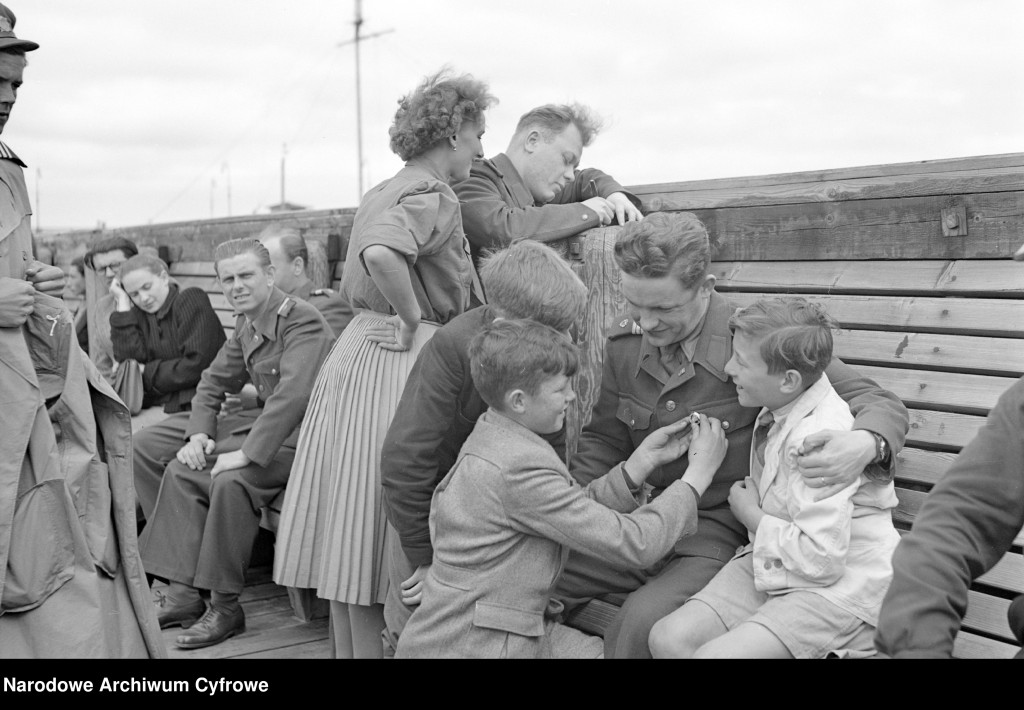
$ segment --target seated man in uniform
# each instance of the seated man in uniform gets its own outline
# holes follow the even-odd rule
[[[584,147],[589,146],[601,127],[600,121],[583,105],[548,105],[533,109],[521,117],[506,152],[473,165],[469,179],[455,184],[454,189],[459,198],[464,227],[475,262],[487,250],[499,249],[516,240],[526,238],[544,242],[567,238],[592,228],[617,222],[621,224],[642,219],[639,199],[627,192],[611,177],[596,169],[577,170]]]
[[[262,231],[257,238],[267,249],[274,269],[274,284],[286,294],[300,298],[308,302],[320,311],[332,329],[334,338],[338,337],[353,317],[353,311],[341,295],[329,288],[317,288],[308,275],[309,251],[306,243],[297,228],[272,225]]]
[[[605,593],[630,593],[621,610],[605,632],[605,657],[651,657],[647,642],[652,625],[701,589],[747,540],[747,531],[731,511],[727,500],[731,484],[748,476],[750,444],[757,408],[740,405],[736,387],[724,370],[732,352],[732,334],[727,323],[735,308],[714,289],[716,277],[709,273],[711,250],[707,229],[692,213],[656,213],[622,228],[614,248],[623,294],[633,314],[615,319],[606,341],[600,392],[570,465],[571,473],[583,486],[632,453],[648,434],[696,411],[728,424],[729,451],[712,484],[700,498],[698,532],[678,541],[674,549],[656,565],[645,570],[618,570],[573,552],[558,588],[568,605]],[[824,371],[837,393],[846,401],[855,418],[852,431],[826,430],[806,436],[797,465],[808,486],[836,493],[863,473],[887,481],[895,454],[902,446],[909,427],[909,416],[900,399],[835,358]],[[662,467],[647,480],[656,495],[686,471],[686,459]]]
[[[144,431],[136,444],[136,476],[146,485],[163,475],[157,497],[140,540],[143,564],[148,573],[169,580],[168,594],[158,617],[161,628],[179,625],[187,629],[175,642],[181,648],[199,648],[219,643],[245,629],[245,618],[238,599],[259,525],[260,510],[284,488],[290,471],[299,429],[317,373],[332,344],[332,334],[322,315],[311,304],[287,295],[274,286],[274,272],[267,249],[255,239],[238,239],[219,244],[214,253],[218,279],[226,297],[239,313],[234,332],[202,376],[189,414],[175,415]],[[224,397],[238,392],[249,379],[256,385],[260,408],[217,417]],[[144,470],[176,436],[180,449],[164,471]],[[198,589],[211,590],[211,605],[206,608]]]

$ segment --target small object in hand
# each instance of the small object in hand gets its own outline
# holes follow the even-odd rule
[[[594,179],[591,179],[589,182],[590,189],[595,197],[600,195]]]

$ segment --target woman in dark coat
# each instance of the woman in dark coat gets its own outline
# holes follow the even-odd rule
[[[141,365],[144,390],[143,408],[162,405],[167,414],[191,410],[191,401],[202,372],[212,361],[226,339],[223,328],[205,292],[198,288],[181,289],[169,276],[167,265],[158,258],[146,255],[136,255],[122,265],[119,276],[110,286],[116,301],[116,310],[110,315],[111,333],[114,356],[118,362],[133,358]]]

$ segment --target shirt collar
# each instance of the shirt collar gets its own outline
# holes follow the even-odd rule
[[[276,340],[276,326],[278,315],[278,310],[287,297],[286,294],[275,286],[273,285],[271,295],[264,310],[254,319],[250,321],[246,319],[256,333],[263,335],[267,339],[272,340]]]
[[[418,161],[415,158],[405,163],[401,173],[424,174],[430,178],[438,180],[442,182],[446,182],[446,176],[440,174],[434,165],[426,161]]]
[[[790,421],[797,422],[801,420],[817,406],[825,397],[831,388],[831,384],[826,375],[822,374],[814,384],[793,400],[781,407],[771,410],[775,420],[774,430],[781,431],[786,428],[786,423]],[[759,418],[767,409],[762,408]]]
[[[728,321],[733,309],[728,300],[716,291],[712,291],[707,308],[698,328],[684,340],[684,355],[686,352],[685,343],[692,342],[692,355],[687,359],[693,364],[700,364],[723,382],[729,379],[723,370],[731,355],[731,333],[728,326]],[[638,375],[644,360],[652,356],[658,359],[659,349],[649,343],[648,339],[644,335],[634,375]]]
[[[23,168],[28,168],[27,164],[22,161],[6,144],[0,141],[0,159],[4,159],[9,160],[19,165]]]

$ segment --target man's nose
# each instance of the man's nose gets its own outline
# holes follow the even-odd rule
[[[641,313],[634,318],[643,330],[650,330],[654,328],[658,325],[658,319],[651,314]]]

